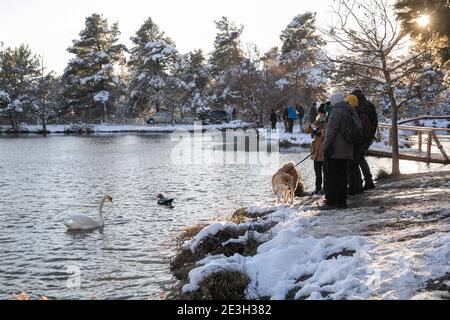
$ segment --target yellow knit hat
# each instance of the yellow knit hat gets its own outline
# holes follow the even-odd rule
[[[354,108],[358,107],[359,105],[358,98],[354,95],[350,95],[346,97],[345,100],[348,103]]]

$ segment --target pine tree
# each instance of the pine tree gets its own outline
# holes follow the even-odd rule
[[[94,120],[100,118],[105,120],[114,114],[124,84],[119,75],[117,75],[114,68],[119,65],[125,63],[124,52],[126,49],[124,45],[118,43],[118,37],[120,33],[117,22],[110,27],[107,20],[98,14],[94,14],[86,18],[85,29],[80,32],[80,40],[74,40],[72,46],[67,50],[76,56],[69,63],[64,73],[63,77],[65,85],[64,91],[64,95],[67,101],[67,110],[70,114],[85,119]]]
[[[316,101],[324,96],[327,78],[326,70],[326,66],[321,64],[321,51],[318,49],[325,44],[319,35],[316,34],[315,13],[309,12],[295,16],[289,25],[282,32],[280,37],[282,44],[280,62],[284,70],[284,89],[288,96],[298,101],[302,101],[308,105]]]
[[[201,114],[207,112],[209,108],[207,100],[207,92],[209,81],[209,75],[202,50],[196,50],[185,55],[176,74],[179,79],[184,82],[185,90],[181,104],[182,104],[182,112],[186,113],[190,112],[194,114]]]
[[[132,37],[133,47],[130,51],[131,55],[128,64],[130,72],[129,91],[129,104],[131,113],[136,116],[145,113],[153,107],[159,112],[161,105],[165,105],[164,97],[169,96],[164,93],[165,88],[170,89],[174,81],[170,76],[178,66],[180,60],[180,56],[172,40],[165,35],[153,21],[151,18],[148,18],[137,32],[135,37]]]
[[[243,31],[243,27],[229,21],[225,16],[220,21],[215,21],[216,27],[218,31],[214,43],[214,50],[209,61],[209,67],[212,80],[212,86],[211,101],[215,107],[230,111],[239,108],[240,87],[237,81],[241,66],[245,59],[240,42],[240,37]]]
[[[8,118],[13,129],[17,129],[20,122],[26,118],[33,106],[34,98],[32,91],[33,86],[39,74],[39,61],[36,55],[32,53],[28,46],[22,45],[17,48],[7,48],[0,53],[0,116]]]

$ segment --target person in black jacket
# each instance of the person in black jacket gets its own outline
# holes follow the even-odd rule
[[[362,125],[362,134],[361,138],[359,142],[354,144],[354,155],[353,160],[349,162],[349,176],[348,195],[355,195],[363,193],[363,182],[361,177],[360,166],[359,164],[365,153],[372,139],[371,134],[371,123],[368,117],[362,109],[360,108],[358,98],[354,95],[350,95],[346,97],[345,101],[349,103],[354,109]]]
[[[370,146],[375,139],[376,134],[378,126],[378,118],[376,110],[374,104],[367,100],[367,99],[361,90],[357,89],[351,93],[358,98],[359,107],[361,108],[361,111],[365,113],[369,119],[371,124],[370,131],[371,138],[369,143],[363,153],[366,154]],[[359,159],[359,165],[364,176],[365,184],[363,188],[364,191],[376,188],[375,187],[369,165],[368,164],[364,156]]]
[[[271,112],[270,116],[271,126],[272,130],[276,130],[277,119],[277,115],[274,109],[272,109]]]

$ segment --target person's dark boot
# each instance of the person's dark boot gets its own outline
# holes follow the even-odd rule
[[[348,207],[347,203],[345,202],[343,203],[339,203],[337,206],[338,209],[347,209]]]
[[[368,181],[367,180],[363,188],[363,191],[371,190],[376,188],[372,180]]]
[[[350,196],[353,196],[358,195],[363,193],[364,191],[362,187],[356,187],[354,188],[350,188],[348,192],[349,197]]]
[[[318,209],[322,211],[334,210],[338,208],[337,207],[335,204],[327,202],[326,200],[323,204],[318,206]]]

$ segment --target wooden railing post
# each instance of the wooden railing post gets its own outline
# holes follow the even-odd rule
[[[431,160],[431,151],[432,141],[433,137],[432,139],[432,134],[433,134],[431,130],[429,131],[428,132],[427,150],[427,154],[426,156],[428,164]]]
[[[418,147],[419,153],[422,153],[422,131],[418,131]]]
[[[432,133],[433,139],[434,139],[438,147],[447,163],[447,164],[450,163],[450,160],[445,151],[444,148],[437,137],[434,133],[433,131]]]

